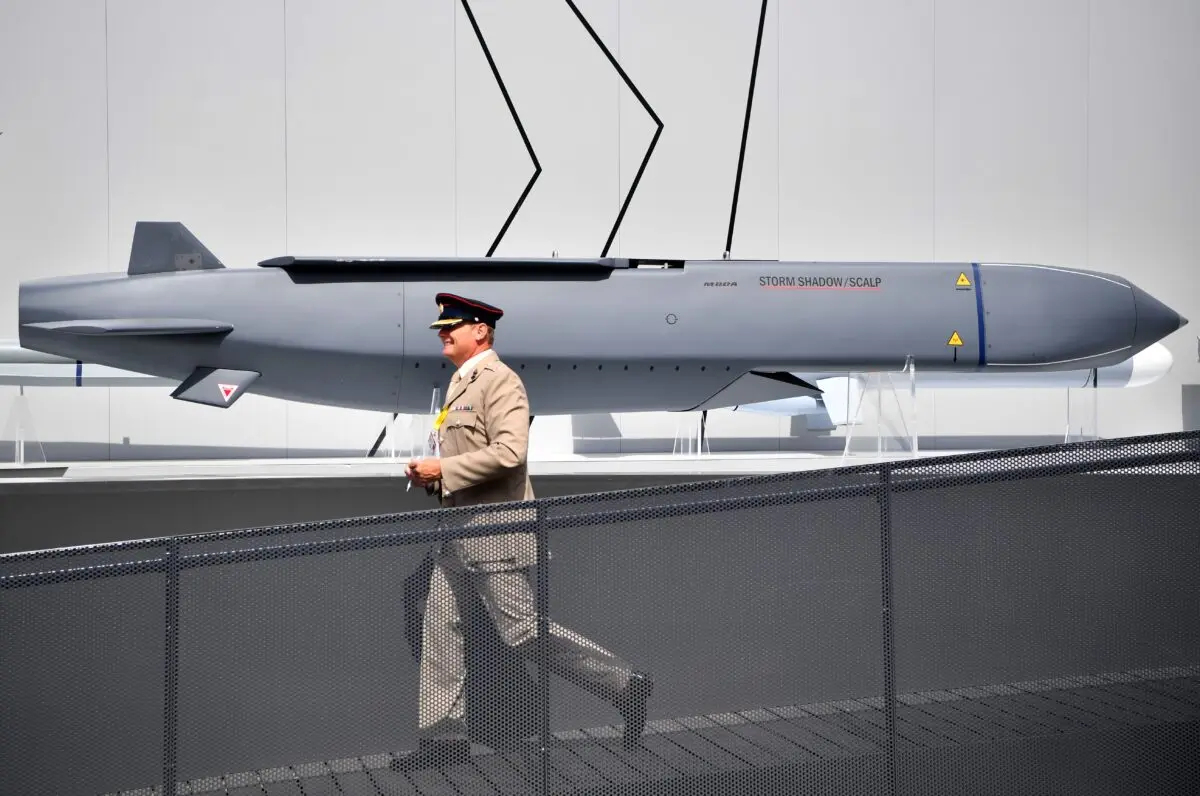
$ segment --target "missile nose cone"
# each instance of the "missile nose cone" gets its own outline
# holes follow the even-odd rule
[[[1141,350],[1164,338],[1187,324],[1188,320],[1146,292],[1135,286],[1133,290],[1136,318],[1136,329],[1134,337],[1134,350]]]

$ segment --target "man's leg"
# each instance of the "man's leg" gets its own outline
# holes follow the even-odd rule
[[[423,619],[418,702],[418,730],[422,737],[452,736],[466,738],[464,691],[465,673],[463,619],[461,608],[463,583],[461,574],[447,556],[438,556],[435,560]]]
[[[570,629],[550,621],[548,669],[560,676],[616,706],[626,722],[626,742],[640,736],[645,720],[645,704],[653,685],[646,675],[632,671],[630,666],[618,656]],[[537,659],[537,619],[536,602],[528,570],[507,570],[494,572],[478,572],[471,575],[500,636],[506,644],[519,650],[527,657]]]
[[[470,744],[465,718],[464,684],[465,672],[462,606],[464,602],[464,573],[452,557],[438,553],[434,560],[423,619],[418,702],[418,732],[421,744],[417,752],[394,761],[391,768],[403,771],[462,762],[469,758]]]

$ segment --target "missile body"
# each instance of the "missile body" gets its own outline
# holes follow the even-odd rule
[[[819,393],[816,386],[791,374],[900,370],[910,360],[920,374],[1075,372],[1118,365],[1184,325],[1185,319],[1126,280],[1094,272],[1034,265],[957,263],[825,263],[758,261],[587,260],[471,258],[354,259],[285,257],[261,262],[257,268],[208,267],[24,282],[20,292],[21,347],[187,383],[182,399],[210,402],[197,394],[212,372],[224,377],[225,405],[230,405],[230,385],[289,400],[379,411],[428,412],[434,389],[443,396],[453,371],[430,324],[437,314],[434,295],[442,290],[496,305],[506,313],[497,326],[496,348],[526,384],[533,414],[652,411],[726,407]]]

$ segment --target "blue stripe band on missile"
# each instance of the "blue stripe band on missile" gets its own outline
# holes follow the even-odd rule
[[[979,368],[987,365],[986,350],[986,342],[985,319],[982,291],[982,285],[980,277],[980,268],[978,263],[972,263],[974,289],[977,311],[978,340],[979,354],[978,352]]]
[[[82,386],[82,368],[83,362],[77,360],[76,364],[75,381],[75,386]]]

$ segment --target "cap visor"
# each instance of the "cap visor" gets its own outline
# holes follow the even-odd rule
[[[441,320],[438,320],[432,323],[429,328],[434,329],[459,325],[465,322],[463,319],[445,319]]]

